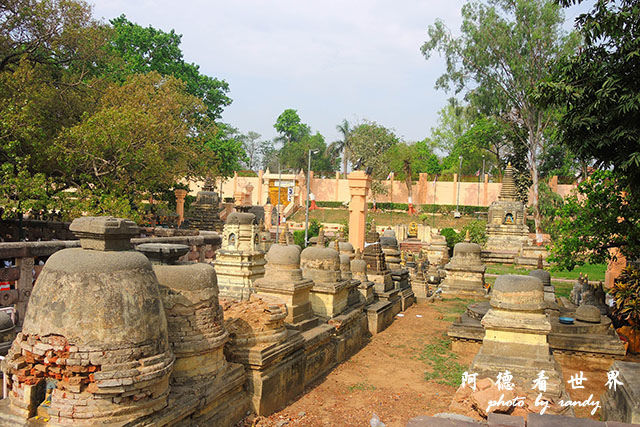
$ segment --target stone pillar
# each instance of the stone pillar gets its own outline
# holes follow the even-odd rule
[[[233,193],[235,198],[235,193],[239,190],[237,189],[238,181],[238,176],[237,171],[234,171],[233,182]]]
[[[558,177],[559,176],[554,176],[550,178],[549,185],[551,191],[555,193],[556,191],[557,193]]]
[[[482,200],[483,206],[488,206],[488,178],[489,180],[488,174],[485,174],[484,178],[483,191],[483,202]]]
[[[458,184],[457,186],[458,177],[457,173],[454,173],[453,176],[453,191],[452,193],[453,197],[452,201],[452,205],[456,205],[457,198]]]
[[[259,170],[258,175],[258,184],[257,191],[258,197],[257,204],[259,205],[263,205],[263,170]]]
[[[364,247],[366,226],[367,198],[368,191],[371,186],[371,177],[363,171],[355,171],[348,175],[350,194],[351,199],[349,206],[349,242],[357,249],[363,251]]]
[[[622,271],[627,265],[627,261],[618,248],[610,248],[609,253],[616,256],[616,261],[611,260],[608,262],[607,269],[605,273],[605,288],[611,288],[613,285],[615,279],[619,276]]]
[[[253,205],[252,195],[253,193],[253,186],[250,182],[245,186],[244,197],[244,205],[250,206]]]
[[[174,192],[176,199],[176,212],[178,216],[178,225],[179,227],[184,220],[184,208],[185,198],[187,194],[187,191],[182,189],[175,189]]]
[[[264,211],[264,223],[267,231],[271,230],[272,220],[273,205],[267,202],[263,207]]]
[[[16,325],[22,325],[31,293],[33,288],[33,280],[34,258],[30,257],[22,257],[16,259],[17,266],[20,270],[20,276],[16,284],[17,284],[19,299],[16,306],[17,316]]]

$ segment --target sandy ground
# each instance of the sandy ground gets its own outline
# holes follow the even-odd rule
[[[431,415],[447,411],[456,387],[425,379],[425,373],[433,371],[428,362],[419,358],[424,352],[425,346],[443,337],[454,315],[465,306],[465,302],[450,300],[412,306],[386,330],[372,338],[368,344],[350,359],[338,366],[325,377],[306,390],[304,394],[284,409],[268,417],[251,417],[244,421],[246,426],[367,426],[374,413],[389,427],[405,426],[408,420],[418,415]],[[558,359],[562,366],[565,382],[581,370],[587,379],[584,383],[585,389],[572,390],[570,384],[565,383],[572,400],[585,400],[593,393],[593,400],[599,400],[604,391],[610,362],[599,359],[585,359],[561,355]],[[457,353],[455,361],[467,367],[472,361],[477,350],[472,345]],[[592,416],[587,408],[577,408],[576,416],[600,419],[600,410]]]

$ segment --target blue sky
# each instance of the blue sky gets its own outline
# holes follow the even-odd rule
[[[297,109],[302,121],[324,135],[328,143],[339,138],[335,126],[345,118],[353,123],[367,118],[390,128],[407,141],[416,141],[428,136],[437,122],[437,113],[452,94],[434,90],[435,79],[444,72],[444,60],[436,54],[426,61],[418,49],[427,37],[427,26],[440,17],[456,35],[461,22],[460,10],[465,0],[338,1],[262,0],[211,1],[207,0],[95,0],[94,16],[107,20],[124,13],[132,22],[168,31],[172,29],[183,36],[181,45],[186,61],[199,64],[204,74],[224,79],[229,83],[233,104],[225,109],[223,119],[243,132],[256,131],[266,140],[277,136],[273,126],[279,114],[287,108]],[[583,7],[569,9],[565,14],[569,23]]]

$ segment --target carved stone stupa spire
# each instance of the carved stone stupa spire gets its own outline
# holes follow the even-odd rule
[[[502,182],[502,187],[499,195],[498,200],[503,201],[517,201],[516,188],[515,181],[513,175],[514,171],[512,166],[510,162],[509,162],[505,171]]]

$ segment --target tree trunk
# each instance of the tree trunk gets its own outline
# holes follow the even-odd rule
[[[348,162],[346,145],[345,148],[343,150],[343,171],[344,177],[346,180],[347,176],[347,170]]]
[[[536,243],[541,244],[543,240],[542,236],[541,221],[542,220],[539,207],[539,191],[538,184],[539,180],[537,164],[537,150],[539,143],[539,137],[530,128],[529,133],[529,163],[531,176],[532,180],[533,194],[531,205],[533,209],[536,237]]]

